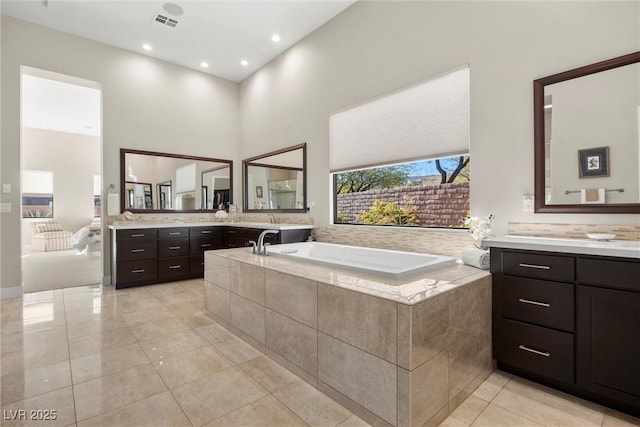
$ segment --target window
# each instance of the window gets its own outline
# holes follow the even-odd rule
[[[22,176],[22,205],[21,209],[23,218],[53,218],[53,172],[49,171],[24,170]]]
[[[461,68],[399,91],[330,115],[330,167],[334,184],[333,195],[334,223],[394,225],[433,227],[460,227],[469,209],[469,172],[470,168],[469,145],[469,67]]]
[[[22,198],[22,218],[53,218],[53,194],[39,194],[23,193]]]
[[[363,169],[334,174],[334,223],[436,227],[462,227],[462,221],[469,209],[469,182],[470,158],[467,154],[457,156]]]

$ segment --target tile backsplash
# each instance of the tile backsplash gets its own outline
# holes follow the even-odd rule
[[[318,226],[313,229],[313,238],[322,242],[396,250],[460,257],[464,251],[475,248],[471,235],[465,230],[412,229],[393,227],[382,227],[343,225],[331,225],[327,226]]]
[[[640,226],[628,225],[604,224],[564,224],[542,223],[530,223],[510,222],[508,226],[508,234],[515,235],[542,237],[571,238],[578,238],[585,239],[587,233],[600,233],[615,234],[617,240],[640,240]]]

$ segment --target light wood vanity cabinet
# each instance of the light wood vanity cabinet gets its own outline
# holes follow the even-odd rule
[[[491,247],[491,270],[493,277],[493,356],[498,362],[498,367],[566,391],[640,416],[640,262],[636,259],[541,252]]]

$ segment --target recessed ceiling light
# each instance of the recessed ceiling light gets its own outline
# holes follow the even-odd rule
[[[174,3],[173,3],[168,2],[163,4],[163,9],[168,13],[173,15],[178,16],[182,15],[184,11],[183,8],[178,5]]]
[[[243,66],[246,66],[250,63],[246,60],[243,60],[239,63]]]
[[[271,38],[273,42],[280,42],[281,39],[279,35],[277,34],[273,34]]]
[[[201,62],[201,64],[200,64],[202,68],[208,68],[209,66],[207,62]]]
[[[143,47],[144,50],[151,51],[152,49],[151,45],[147,44],[144,44]]]

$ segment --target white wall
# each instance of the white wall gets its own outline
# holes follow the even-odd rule
[[[238,157],[239,127],[238,84],[141,55],[15,19],[3,15],[1,22],[2,145],[0,155],[2,182],[12,184],[12,194],[2,194],[2,201],[12,203],[12,212],[0,215],[2,232],[0,272],[2,277],[0,292],[4,297],[21,292],[20,223],[19,203],[20,187],[20,67],[22,65],[78,77],[100,83],[102,87],[103,109],[103,189],[112,184],[119,188],[119,148],[126,148],[176,153],[233,160]],[[109,252],[104,251],[105,272],[109,272]]]
[[[505,233],[508,221],[586,223],[639,223],[639,215],[587,215],[531,214],[522,212],[522,195],[534,193],[533,155],[533,111],[532,80],[552,74],[639,50],[639,2],[550,2],[532,1],[528,2],[358,2],[241,83],[242,156],[247,157],[305,141],[308,145],[308,200],[317,204],[310,210],[319,225],[330,221],[330,182],[328,174],[328,120],[330,113],[456,68],[464,64],[470,64],[471,94],[471,151],[472,159],[471,208],[474,215],[495,214],[495,233]]]
[[[54,219],[67,231],[76,232],[82,227],[88,225],[93,219],[93,175],[100,175],[100,137],[30,128],[22,128],[22,157],[23,169],[53,171],[54,211]],[[22,231],[23,245],[29,245],[31,241],[31,228],[29,224],[33,220],[23,219]]]

